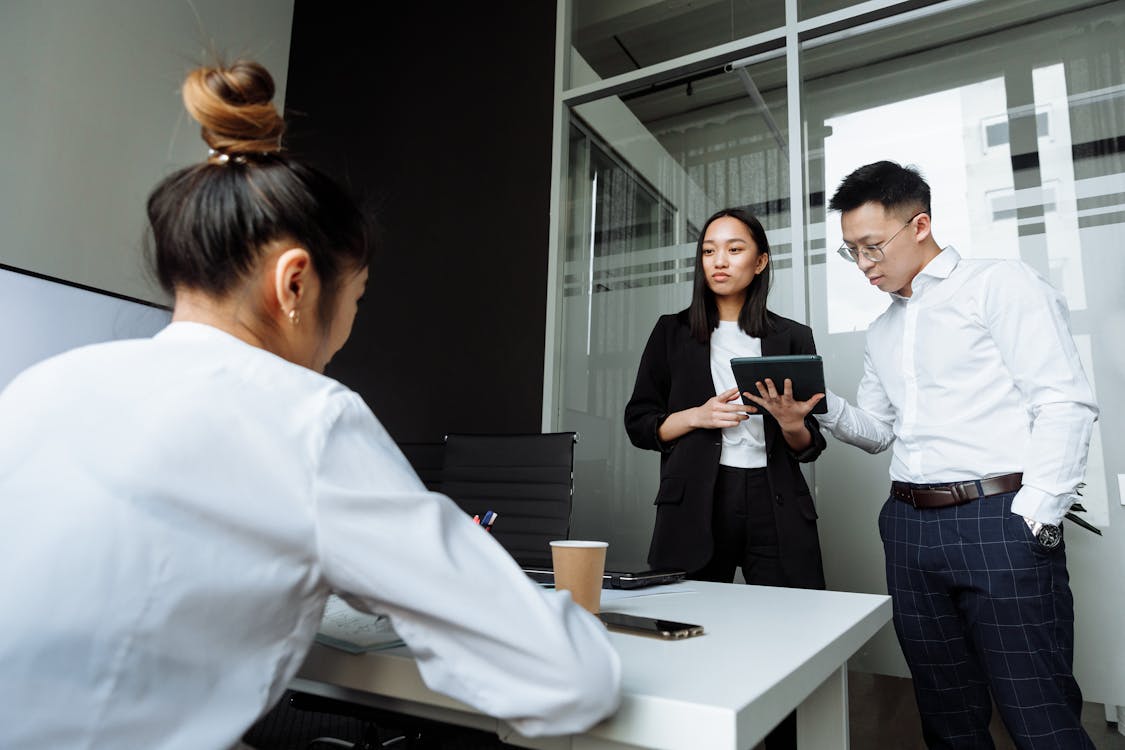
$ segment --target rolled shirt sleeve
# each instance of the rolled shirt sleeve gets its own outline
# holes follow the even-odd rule
[[[1003,284],[991,284],[983,305],[988,328],[1004,362],[1026,402],[1031,423],[1031,434],[1023,464],[1023,486],[1013,501],[1012,511],[1041,523],[1059,524],[1075,498],[1076,489],[1084,477],[1089,446],[1098,411],[1091,386],[1083,371],[1069,327],[1069,316],[1064,297],[1024,263],[1010,263]]]
[[[827,413],[818,418],[819,424],[837,439],[873,454],[881,452],[889,448],[894,442],[895,410],[883,387],[878,375],[874,370],[869,353],[865,353],[864,372],[858,390],[857,405],[853,405],[830,390],[826,390]]]

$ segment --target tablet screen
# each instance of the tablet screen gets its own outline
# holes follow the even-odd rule
[[[787,355],[779,356],[732,358],[731,365],[740,392],[758,393],[755,382],[771,378],[780,394],[786,377],[792,380],[794,398],[803,401],[818,393],[825,393],[822,359],[819,355]],[[815,414],[827,413],[827,399],[821,399],[811,411]],[[753,403],[742,397],[745,403]]]

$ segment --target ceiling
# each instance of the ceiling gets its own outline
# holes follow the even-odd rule
[[[603,79],[700,51],[784,25],[784,0],[575,0],[572,46]],[[885,68],[887,62],[909,55],[946,48],[960,42],[1069,11],[1119,0],[1053,0],[1049,4],[1033,0],[986,0],[949,12],[855,36],[829,45],[808,40],[800,62],[804,80],[815,80],[868,66]],[[738,75],[718,67],[620,95],[636,116],[650,126],[720,108],[753,106]],[[786,63],[783,56],[748,68],[756,86],[773,108],[775,101],[785,107]],[[800,0],[801,10],[813,16],[853,4],[840,0]],[[935,4],[935,0],[917,0],[895,6],[896,10]]]

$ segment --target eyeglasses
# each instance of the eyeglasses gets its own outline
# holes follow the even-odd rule
[[[872,263],[878,263],[885,258],[884,248],[919,216],[927,212],[921,211],[912,216],[905,224],[888,239],[879,245],[866,245],[854,248],[842,244],[838,249],[838,253],[847,260],[857,264],[860,255]]]

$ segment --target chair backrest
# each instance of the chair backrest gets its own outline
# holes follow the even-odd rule
[[[398,446],[427,489],[436,492],[443,492],[443,469],[445,446],[445,442],[421,442],[419,443],[397,443]]]
[[[451,434],[446,437],[441,489],[469,515],[483,514],[489,509],[499,515],[491,531],[498,541],[521,565],[550,565],[550,540],[567,538],[569,534],[573,486],[573,461],[575,432],[560,433],[487,435]]]

